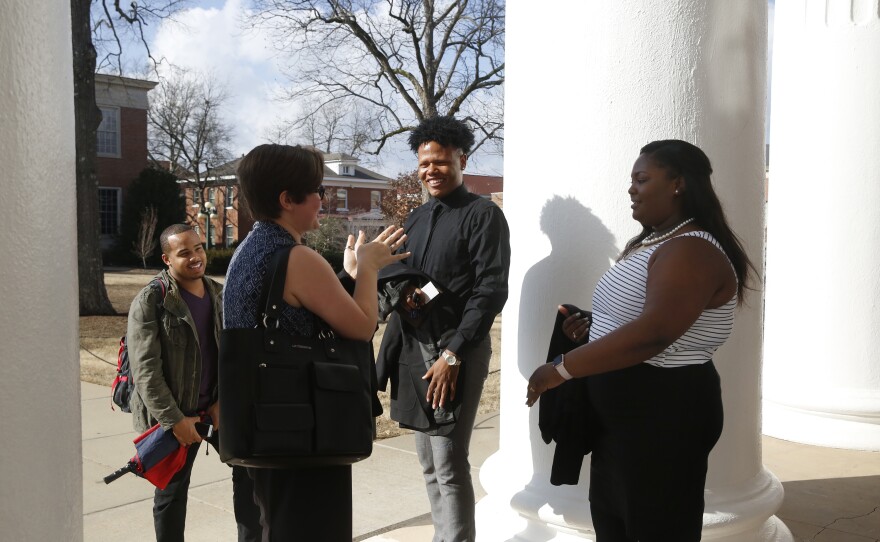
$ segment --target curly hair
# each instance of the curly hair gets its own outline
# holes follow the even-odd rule
[[[412,152],[418,152],[418,148],[424,143],[433,141],[445,147],[451,146],[461,150],[465,155],[469,153],[475,141],[473,133],[469,127],[462,121],[458,120],[451,116],[439,116],[425,119],[415,128],[411,131],[408,140]]]

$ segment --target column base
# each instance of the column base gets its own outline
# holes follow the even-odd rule
[[[516,480],[511,480],[510,471],[500,468],[502,452],[498,452],[486,461],[481,470],[481,483],[489,493],[477,505],[477,541],[482,542],[579,542],[596,540],[591,520],[585,480],[578,486],[555,487],[543,480],[550,477],[543,472],[540,482],[534,477],[529,481],[521,480],[518,489]],[[780,507],[783,497],[783,488],[777,478],[765,468],[758,475],[740,486],[707,490],[702,540],[718,542],[793,542],[794,538],[784,523],[772,514]]]
[[[867,451],[880,451],[880,414],[876,411],[867,412],[847,411],[830,411],[791,405],[764,399],[763,404],[763,419],[762,434],[776,438],[811,445]]]

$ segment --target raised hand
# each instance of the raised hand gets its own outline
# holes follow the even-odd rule
[[[390,264],[406,258],[411,254],[408,252],[397,254],[393,253],[402,246],[407,237],[403,229],[396,226],[389,226],[371,242],[360,245],[356,247],[356,259],[359,266],[366,264],[370,265],[376,271]]]

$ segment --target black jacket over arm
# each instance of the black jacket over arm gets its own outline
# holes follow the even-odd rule
[[[470,350],[487,337],[495,318],[507,300],[510,257],[509,229],[502,210],[494,203],[469,192],[462,186],[441,199],[434,198],[411,213],[404,226],[408,237],[402,250],[412,252],[406,260],[380,273],[380,282],[389,281],[382,292],[391,307],[399,303],[401,280],[420,287],[431,281],[441,293],[423,311],[419,321],[413,321],[396,311],[391,311],[377,362],[380,390],[391,380],[391,417],[402,425],[431,434],[443,434],[452,430],[459,408],[458,397],[446,405],[446,412],[439,412],[428,405],[425,396],[428,383],[421,378],[444,349],[454,352],[462,361],[457,384],[459,388],[467,377]]]
[[[565,382],[559,386],[542,393],[539,404],[539,427],[544,443],[556,442],[550,481],[552,485],[577,485],[584,457],[592,451],[592,436],[595,429],[595,422],[591,407],[585,378],[577,378]],[[580,345],[566,336],[562,329],[562,323],[566,317],[557,311],[556,319],[547,356],[548,363],[560,354],[566,353]],[[577,307],[566,305],[571,313],[579,311]]]

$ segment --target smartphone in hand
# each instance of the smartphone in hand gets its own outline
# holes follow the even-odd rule
[[[200,422],[195,422],[195,428],[198,434],[204,439],[210,438],[213,434],[214,428],[212,424],[208,423]]]

